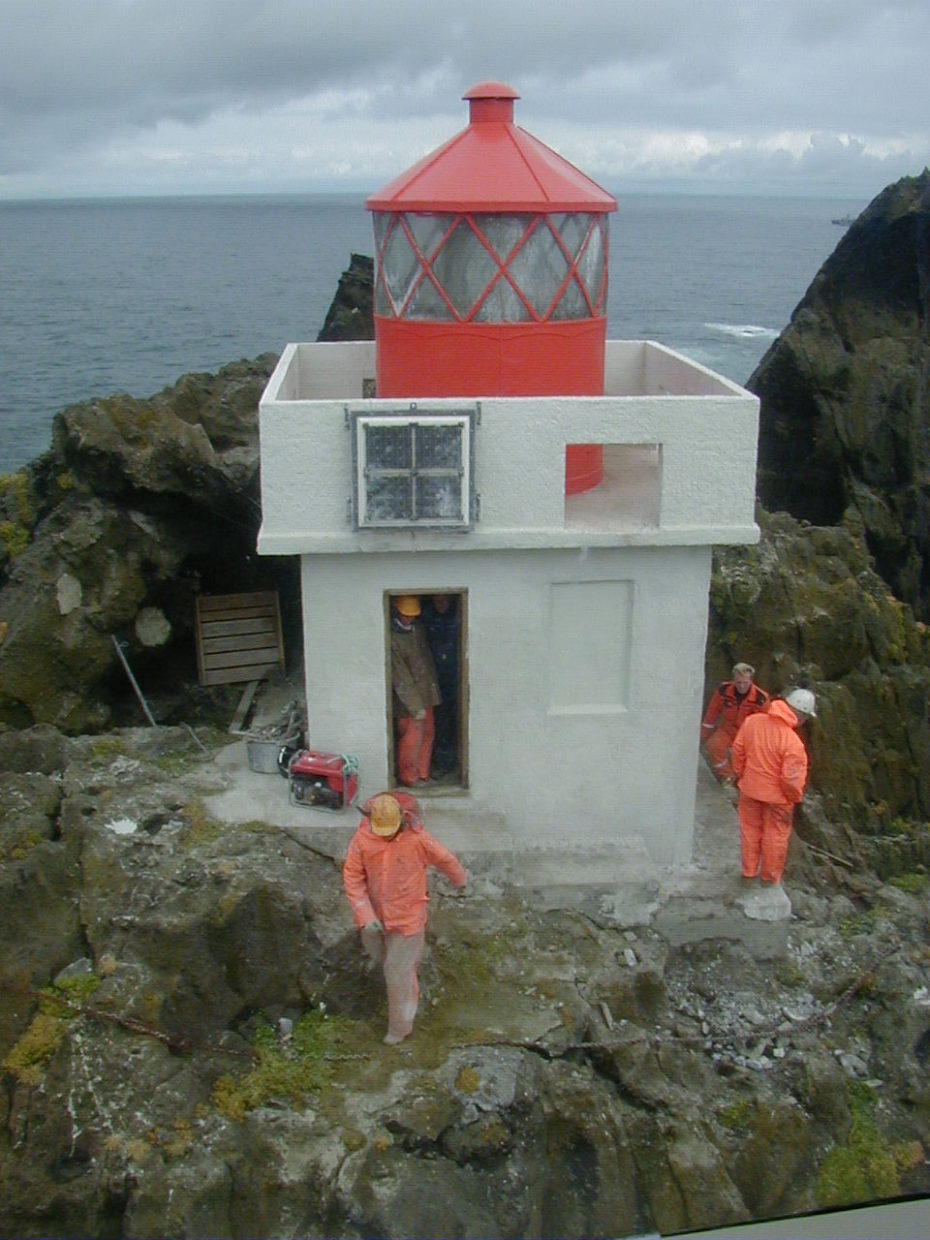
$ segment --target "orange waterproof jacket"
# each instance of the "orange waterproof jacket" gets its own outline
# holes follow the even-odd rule
[[[427,868],[432,866],[438,869],[459,889],[467,883],[465,871],[453,853],[438,842],[419,823],[406,821],[396,836],[389,840],[372,833],[369,819],[364,817],[350,843],[343,869],[343,881],[356,926],[361,927],[377,917],[386,930],[411,935],[423,930],[427,921]]]
[[[731,736],[735,735],[744,719],[765,709],[770,701],[769,695],[753,683],[743,698],[738,695],[733,681],[724,681],[719,684],[712,695],[702,721],[702,734],[705,739],[712,733],[717,726],[727,729]]]
[[[740,791],[755,800],[782,805],[794,805],[802,800],[807,777],[808,759],[804,745],[796,730],[800,719],[782,699],[774,699],[765,712],[751,715],[742,723],[732,745],[731,758]]]

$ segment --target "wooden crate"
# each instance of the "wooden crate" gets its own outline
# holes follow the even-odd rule
[[[259,680],[275,672],[284,673],[284,655],[278,593],[274,591],[198,597],[196,603],[196,637],[199,681],[203,686]]]

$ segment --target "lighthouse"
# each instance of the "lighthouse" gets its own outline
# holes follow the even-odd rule
[[[405,729],[392,688],[392,612],[402,598],[428,617],[438,601],[457,621],[448,646],[456,672],[442,692],[451,717],[452,766],[437,767],[417,793],[429,827],[458,852],[612,848],[629,864],[680,865],[690,860],[693,835],[712,547],[758,542],[754,517],[758,400],[742,387],[655,341],[606,339],[611,194],[513,122],[516,91],[501,82],[484,82],[467,90],[468,125],[370,197],[375,252],[375,341],[287,344],[260,400],[261,514],[258,553],[299,558],[308,739],[314,750],[357,757],[359,800],[402,783],[397,750]]]
[[[608,213],[616,210],[616,200],[575,167],[514,123],[515,90],[501,82],[482,82],[465,93],[470,121],[466,128],[366,200],[373,215],[375,246],[374,314],[379,397],[597,395],[603,394],[609,247]],[[567,453],[565,487],[569,495],[593,488],[603,479],[601,446],[574,444]]]

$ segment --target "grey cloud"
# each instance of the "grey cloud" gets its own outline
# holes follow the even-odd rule
[[[483,78],[504,78],[525,96],[517,120],[544,136],[548,124],[645,127],[744,135],[750,143],[786,130],[897,140],[918,133],[921,150],[930,146],[930,79],[924,63],[930,40],[930,4],[925,0],[701,0],[591,0],[573,6],[558,0],[352,0],[158,0],[0,0],[0,176],[34,170],[48,176],[78,151],[90,161],[113,140],[125,146],[169,121],[194,130],[221,113],[253,114],[293,101],[353,90],[357,125],[440,116],[465,124],[462,89]]]

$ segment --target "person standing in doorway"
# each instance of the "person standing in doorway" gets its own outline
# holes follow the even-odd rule
[[[719,782],[732,782],[734,774],[730,756],[731,746],[740,726],[746,718],[765,709],[769,702],[769,695],[753,682],[755,669],[747,663],[741,662],[733,666],[731,680],[720,683],[713,693],[702,721],[701,737],[711,770]]]
[[[427,912],[427,868],[436,867],[457,889],[465,888],[467,876],[459,860],[424,829],[417,813],[409,806],[417,804],[409,794],[381,794],[372,798],[364,808],[366,812],[348,848],[343,870],[343,884],[366,953],[383,967],[388,999],[388,1027],[384,1042],[390,1045],[399,1043],[412,1032],[419,996],[417,969],[423,955]]]
[[[435,774],[441,776],[455,770],[458,760],[458,724],[457,720],[459,649],[459,600],[454,594],[433,594],[429,603],[423,610],[422,621],[433,657],[441,700],[434,710],[435,734],[432,763]]]
[[[421,785],[429,781],[435,728],[434,708],[441,700],[434,661],[425,632],[419,620],[421,609],[419,599],[412,594],[393,599],[390,639],[393,710],[396,733],[397,778],[400,784],[410,787]]]

